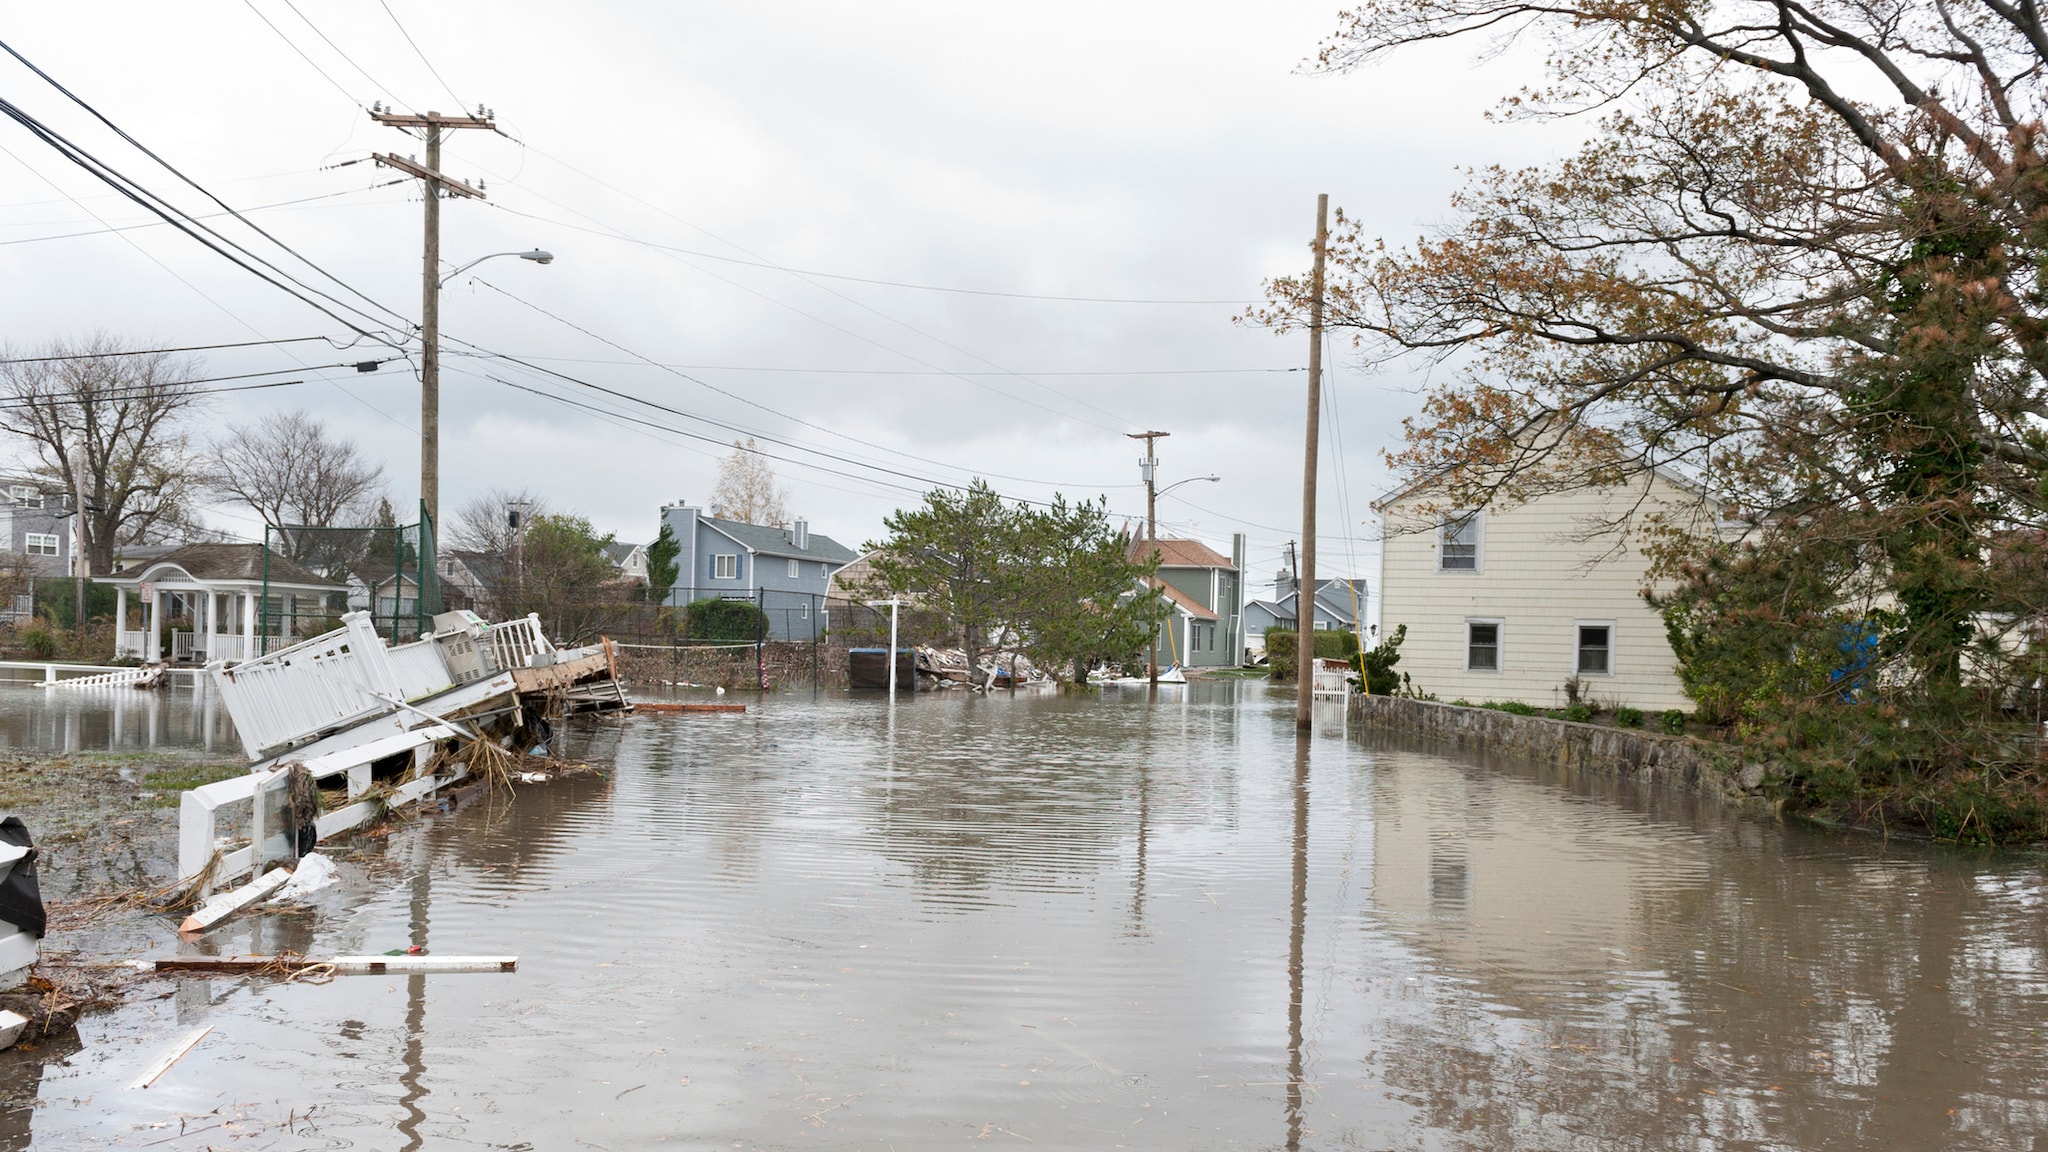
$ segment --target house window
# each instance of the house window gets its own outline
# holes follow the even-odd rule
[[[1606,622],[1582,622],[1576,625],[1577,637],[1576,672],[1582,674],[1609,674],[1612,670],[1611,657],[1613,624]]]
[[[1479,512],[1453,513],[1444,519],[1439,528],[1439,571],[1465,571],[1476,572],[1480,570],[1481,517]]]
[[[737,571],[737,554],[715,554],[713,558],[713,579],[735,579]]]
[[[807,600],[800,604],[800,619],[808,620],[810,617],[810,602]]]
[[[31,555],[54,556],[60,555],[60,544],[58,535],[42,533],[26,533],[26,553]]]
[[[799,578],[799,561],[791,558],[788,562],[788,579],[795,580]]]
[[[15,505],[29,507],[41,507],[43,503],[43,496],[40,490],[32,486],[26,485],[10,485],[9,491],[10,498]]]
[[[1501,622],[1497,620],[1467,621],[1467,671],[1499,671],[1501,667]]]

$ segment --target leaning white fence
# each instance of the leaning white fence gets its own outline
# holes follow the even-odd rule
[[[184,881],[204,873],[217,850],[221,854],[212,876],[213,887],[293,854],[293,830],[282,816],[289,762],[271,768],[185,791],[180,803],[179,876]],[[453,762],[442,775],[415,775],[377,801],[358,799],[371,787],[374,764],[409,752],[416,770],[425,766],[435,744],[459,733],[449,724],[430,724],[303,761],[316,780],[347,773],[347,804],[317,817],[316,832],[322,839],[368,821],[381,805],[399,806],[468,777],[468,767]],[[246,818],[247,840],[219,841],[220,808],[249,800],[252,810]]]
[[[213,666],[213,677],[251,759],[305,738],[391,710],[422,680],[417,658],[409,656],[402,676],[367,612],[345,614],[341,629],[232,666]],[[438,670],[443,688],[450,682],[444,665]],[[427,653],[439,664],[438,653]]]

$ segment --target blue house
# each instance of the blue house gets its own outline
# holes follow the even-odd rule
[[[816,640],[823,632],[826,593],[831,574],[857,559],[857,554],[830,538],[812,533],[803,518],[784,529],[707,516],[704,510],[681,502],[663,506],[660,515],[680,545],[677,582],[663,602],[674,607],[712,597],[756,602],[768,619],[768,638],[779,640]]]

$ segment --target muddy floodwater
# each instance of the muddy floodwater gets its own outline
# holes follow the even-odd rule
[[[87,1019],[77,1042],[7,1059],[0,1073],[25,1106],[0,1114],[0,1148],[525,1149],[771,1148],[2048,1149],[2048,891],[2038,857],[1968,853],[1810,832],[1589,778],[1361,741],[1328,715],[1317,739],[1296,742],[1289,700],[1259,684],[1210,683],[1093,697],[767,698],[743,716],[644,716],[580,728],[567,751],[611,768],[408,825],[313,913],[232,921],[208,945],[221,951],[379,952],[419,943],[438,955],[517,954],[517,974],[339,978],[325,984],[199,979]],[[170,1044],[208,1024],[214,1031],[151,1089],[128,1086]]]

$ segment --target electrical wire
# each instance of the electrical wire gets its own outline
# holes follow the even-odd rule
[[[652,362],[641,359],[624,360],[528,355],[527,359],[547,362],[623,366],[638,366],[651,363],[656,367],[695,371],[829,375],[842,376],[943,377],[1008,375],[1002,371],[814,368]],[[1234,375],[1298,373],[1306,370],[1299,367],[1246,367],[1242,368],[1195,369],[1062,370],[1032,371],[1030,375],[1092,378],[1105,377]]]
[[[309,56],[265,15],[256,6],[252,0],[243,0],[246,6],[310,67],[354,105],[358,107],[362,106],[353,94]]]
[[[861,446],[926,464],[974,475],[978,470],[918,455],[849,435],[777,409],[656,361],[558,314],[522,298],[478,276],[474,281],[515,302],[603,344],[636,357],[644,364],[661,369],[678,378],[755,409],[791,422]],[[1034,478],[980,471],[980,475],[1022,483],[1058,485]],[[1138,485],[1109,485],[1105,487],[1134,487]]]
[[[1249,306],[1263,301],[1224,299],[1175,299],[1043,294],[937,285],[796,268],[766,260],[742,258],[664,244],[615,231],[607,231],[557,220],[497,204],[499,209],[513,215],[563,228],[663,251],[743,266],[777,271],[793,275],[926,292],[1034,301],[1132,305],[1186,306]]]
[[[83,359],[169,354],[261,346],[269,346],[320,341],[334,342],[337,338],[326,336],[306,336],[299,337],[160,348],[128,350],[0,359],[0,364],[39,363]],[[333,345],[338,348],[346,345]]]
[[[396,90],[374,78],[351,56],[300,10],[293,0],[281,0],[284,5],[374,88],[390,96],[409,111],[417,114],[416,110],[395,95]]]
[[[0,247],[102,235],[118,232],[132,231],[161,226],[164,222],[160,220],[105,228],[0,241]],[[246,208],[244,212],[261,211],[293,206],[345,196],[411,182],[410,176],[356,189],[350,189]],[[213,219],[230,213],[209,213],[193,216],[192,219]]]
[[[379,0],[380,6],[384,9],[394,25],[435,79],[456,103],[458,108],[466,109],[469,107],[454,91],[448,84],[401,22],[386,0]]]
[[[84,100],[40,68],[7,43],[0,41],[0,49],[5,51],[47,83],[133,147],[140,151],[167,171],[243,224],[320,275],[371,306],[399,319],[402,324],[409,323],[402,315],[356,289],[242,215],[226,202],[185,174]],[[240,250],[309,291],[340,304],[334,297],[304,284],[239,245],[234,245]],[[10,110],[9,115],[19,121],[26,115],[9,103],[0,100]],[[45,133],[63,139],[45,126],[40,126],[40,122],[33,122],[41,128],[31,127],[31,131],[41,135]],[[190,220],[197,221],[188,213],[180,213]],[[75,145],[65,141],[66,147],[75,149]],[[207,228],[207,232],[220,236],[214,230]],[[80,154],[90,156],[81,149],[77,149]],[[133,184],[124,175],[121,180]],[[224,242],[234,244],[222,236]],[[25,127],[30,126],[29,122],[23,121]],[[169,207],[169,202],[165,199],[164,204]],[[163,199],[150,194],[155,199]]]

